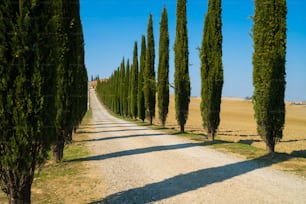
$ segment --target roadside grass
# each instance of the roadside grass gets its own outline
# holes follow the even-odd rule
[[[51,160],[48,160],[43,168],[37,174],[33,184],[32,191],[32,203],[65,203],[64,200],[69,200],[71,195],[76,196],[83,191],[80,184],[85,180],[83,173],[87,170],[86,166],[76,162],[64,162],[69,160],[87,156],[88,152],[82,143],[72,143],[67,145],[66,146],[64,152],[64,161],[58,163]]]
[[[51,204],[74,203],[88,203],[100,197],[100,195],[91,194],[96,190],[97,182],[95,178],[87,174],[90,168],[86,163],[76,162],[68,162],[72,160],[88,156],[89,152],[85,146],[81,141],[87,138],[87,134],[75,134],[72,143],[65,146],[64,153],[64,158],[62,162],[54,162],[51,158],[51,151],[49,154],[49,158],[43,166],[43,167],[37,170],[32,186],[31,197],[32,203]],[[85,126],[89,123],[92,116],[92,110],[90,109],[84,117],[81,126]],[[0,195],[0,203],[7,203],[6,195],[1,190]]]

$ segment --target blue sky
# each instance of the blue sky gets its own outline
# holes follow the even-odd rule
[[[118,67],[123,57],[132,59],[134,43],[136,40],[140,48],[141,36],[147,32],[148,17],[150,13],[153,15],[153,24],[155,43],[156,47],[155,51],[156,57],[155,69],[157,69],[158,57],[159,27],[161,12],[165,5],[168,11],[170,40],[170,82],[173,82],[174,69],[173,46],[175,38],[176,10],[176,0],[80,0],[81,4],[81,17],[82,21],[85,41],[85,61],[87,68],[89,77],[98,75],[101,77],[109,77],[114,70]],[[253,43],[250,35],[253,23],[250,18],[254,13],[254,0],[223,0],[222,3],[223,10],[222,14],[223,22],[223,55],[224,79],[223,96],[228,97],[243,97],[252,96],[253,92],[252,79],[252,65]],[[287,36],[287,55],[286,70],[287,74],[286,97],[286,101],[299,101],[306,100],[306,16],[305,12],[306,4],[306,0],[287,0],[288,7],[287,24],[288,29]],[[208,0],[188,0],[187,5],[189,48],[189,60],[191,65],[189,69],[191,80],[192,92],[192,96],[199,96],[201,84],[200,75],[200,65],[199,54],[197,48],[201,46],[205,13],[207,12],[207,8]]]

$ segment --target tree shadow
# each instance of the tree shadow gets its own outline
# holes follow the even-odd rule
[[[293,151],[290,155],[294,157],[306,158],[306,150],[301,150],[297,151]]]
[[[103,141],[107,140],[120,139],[125,139],[129,138],[142,137],[160,136],[164,136],[166,134],[161,134],[158,133],[154,134],[140,134],[134,135],[118,136],[107,137],[94,139],[82,140],[78,142],[88,142]]]
[[[251,145],[255,142],[262,142],[262,140],[254,139],[248,139],[246,140],[239,140],[238,143],[244,144]]]
[[[166,151],[172,150],[189,148],[199,146],[203,146],[206,144],[200,143],[183,143],[181,144],[169,145],[159,146],[155,146],[151,147],[143,148],[128,150],[117,152],[106,154],[99,155],[86,157],[82,158],[75,159],[71,160],[67,160],[66,162],[71,162],[90,161],[95,161],[108,159],[120,157],[135,155],[149,153],[153,152]]]
[[[306,141],[306,139],[292,139],[290,140],[281,140],[280,143],[289,143],[302,141]]]
[[[83,130],[77,131],[77,134],[93,134],[111,132],[117,132],[132,131],[141,131],[146,130],[148,129],[140,128],[129,128],[129,129],[109,130],[92,131]]]
[[[255,170],[270,166],[275,163],[279,163],[288,159],[287,157],[281,157],[281,160],[277,159],[273,159],[270,155],[266,155],[255,159],[243,161],[222,166],[209,168],[175,176],[164,180],[159,182],[148,184],[142,187],[135,188],[120,192],[110,195],[103,199],[99,201],[92,202],[89,204],[93,204],[104,203],[106,204],[111,203],[111,204],[118,203],[150,203],[158,201],[201,188],[215,183],[222,182],[229,179],[242,175]]]
[[[246,137],[257,137],[260,135],[256,134],[242,134],[238,132],[240,131],[226,130],[220,130],[219,132],[218,130],[218,135],[223,136],[231,136]]]
[[[106,128],[121,127],[138,127],[140,126],[134,125],[130,125],[132,124],[125,125],[121,123],[120,124],[118,123],[119,124],[115,123],[111,123],[109,124],[102,124],[88,125],[84,125],[77,128],[77,129],[81,129],[96,128]]]

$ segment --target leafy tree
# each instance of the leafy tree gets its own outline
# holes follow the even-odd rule
[[[146,42],[145,37],[146,36],[142,35],[141,48],[140,63],[140,67],[138,77],[138,93],[137,98],[138,118],[144,121],[145,117],[145,108],[144,91],[143,89],[144,85],[144,76],[143,78],[145,67],[146,48]]]
[[[145,61],[144,80],[144,92],[145,100],[146,114],[149,121],[151,125],[153,123],[153,119],[155,115],[155,111],[156,95],[155,97],[156,92],[155,71],[154,69],[155,57],[154,39],[153,32],[153,25],[152,14],[150,14],[149,19],[147,33],[147,42],[146,57]]]
[[[167,12],[166,8],[164,8],[162,14],[160,26],[160,31],[159,52],[158,77],[157,94],[158,92],[158,102],[159,118],[163,126],[165,126],[166,118],[168,113],[169,99],[169,42],[168,23],[168,19]]]
[[[131,112],[131,116],[136,119],[137,117],[137,105],[138,85],[138,53],[137,42],[135,42],[134,47],[133,59],[133,63],[131,73],[131,90],[130,88],[131,94],[131,102],[130,106]]]
[[[254,48],[253,61],[253,79],[254,91],[253,100],[258,134],[262,137],[266,144],[267,150],[271,153],[275,151],[275,144],[282,138],[285,119],[285,105],[284,101],[285,83],[285,73],[286,45],[286,21],[287,9],[286,0],[272,1],[274,0],[255,0],[255,11],[253,33]]]
[[[214,142],[215,134],[220,122],[220,108],[222,92],[223,82],[222,50],[222,31],[221,8],[221,0],[209,0],[208,9],[205,19],[204,33],[203,35],[202,46],[200,54],[201,62],[201,74],[202,84],[201,95],[202,99],[201,104],[201,113],[203,121],[203,127],[207,130],[209,138]]]
[[[174,78],[175,92],[175,98],[176,118],[180,126],[180,130],[183,134],[184,129],[188,116],[190,97],[190,79],[189,74],[188,53],[189,55],[188,48],[188,40],[186,10],[186,0],[177,0],[176,17],[177,15],[176,24],[176,35],[174,48],[175,56],[175,74]]]
[[[56,50],[54,37],[47,33],[53,33],[54,26],[52,17],[53,13],[51,2],[33,1],[28,2],[3,0],[0,4],[0,101],[0,182],[1,189],[8,195],[8,203],[31,203],[31,187],[34,177],[35,168],[43,164],[47,157],[47,152],[55,136],[55,132],[54,123],[55,119],[54,108],[55,106],[53,97],[55,88],[54,83],[55,74],[54,59]]]

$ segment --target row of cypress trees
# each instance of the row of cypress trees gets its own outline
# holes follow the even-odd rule
[[[164,7],[162,15],[160,31],[159,54],[158,77],[158,81],[156,86],[155,71],[154,65],[155,63],[155,54],[153,30],[153,22],[152,15],[149,16],[147,35],[147,43],[146,38],[143,34],[141,41],[140,61],[138,64],[138,49],[137,42],[134,43],[133,60],[132,66],[131,64],[123,58],[121,64],[113,73],[109,79],[105,81],[98,81],[97,88],[98,95],[105,105],[109,107],[114,112],[120,115],[136,119],[137,118],[143,121],[147,118],[152,125],[154,116],[155,118],[156,94],[157,89],[158,99],[159,115],[161,123],[164,125],[167,117],[169,101],[169,82],[168,78],[169,68],[169,45],[168,22],[167,11]]]
[[[0,4],[0,106],[0,181],[1,190],[8,196],[8,203],[31,203],[31,188],[36,168],[41,166],[47,158],[47,153],[53,145],[55,160],[61,160],[64,143],[71,140],[71,133],[73,129],[81,120],[87,109],[87,72],[84,65],[84,48],[82,28],[79,13],[79,0],[63,0],[45,1],[41,0],[31,1],[18,1],[2,0]]]
[[[282,136],[285,114],[284,92],[285,88],[285,66],[286,44],[286,17],[287,11],[286,0],[276,2],[272,0],[256,0],[253,32],[254,47],[253,64],[254,68],[253,75],[254,93],[253,100],[258,133],[266,143],[269,152],[274,152],[275,144]],[[221,0],[209,0],[207,12],[205,18],[202,44],[200,49],[201,71],[201,111],[203,127],[208,132],[208,136],[213,142],[220,122],[220,110],[222,91],[224,80],[222,58],[222,11]],[[155,78],[154,65],[154,43],[152,21],[152,15],[149,16],[147,39],[147,45],[143,35],[142,40],[142,47],[140,59],[140,70],[138,74],[138,117],[143,121],[146,115],[151,124],[155,113],[155,94],[157,89],[159,118],[163,127],[166,120],[169,102],[169,83],[168,79],[169,69],[169,47],[168,20],[166,9],[164,8],[161,19],[160,28],[159,57],[157,87]],[[182,133],[188,117],[190,97],[190,85],[188,57],[188,36],[187,27],[186,0],[178,0],[176,11],[176,36],[174,45],[175,69],[174,85],[176,118]],[[124,92],[129,99],[135,98],[134,92],[130,94],[130,88],[134,86],[124,83],[122,76],[129,79],[125,81],[137,79],[133,77],[129,77],[127,64],[125,76],[116,74],[119,69],[111,76],[109,80],[101,84],[98,91],[104,102],[113,109],[109,97],[114,101],[118,93],[111,91],[120,83],[124,88]],[[124,69],[124,62],[120,67]]]

